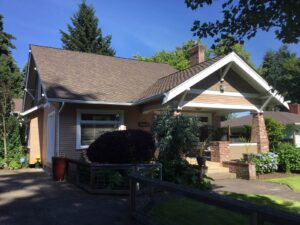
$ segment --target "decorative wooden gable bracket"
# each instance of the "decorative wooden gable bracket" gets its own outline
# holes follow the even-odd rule
[[[177,109],[180,110],[181,110],[184,104],[184,100],[186,96],[190,90],[190,88],[187,88],[184,92],[180,99],[180,101],[179,101]]]
[[[232,64],[232,62],[230,62],[230,64],[229,62],[223,71],[223,68],[220,69],[220,81],[222,82],[227,74]]]

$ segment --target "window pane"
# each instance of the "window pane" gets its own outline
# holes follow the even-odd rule
[[[208,121],[208,117],[199,117],[199,119],[202,123],[203,122],[207,123]]]
[[[88,120],[92,121],[90,120],[99,121],[119,121],[120,118],[118,114],[82,114],[81,116],[81,120]]]
[[[116,125],[109,125],[91,124],[82,124],[81,127],[81,145],[89,145],[96,139],[104,133],[112,131],[117,129],[118,126]]]

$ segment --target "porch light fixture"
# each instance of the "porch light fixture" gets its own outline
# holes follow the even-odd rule
[[[219,86],[221,94],[222,93],[224,93],[225,89],[224,80],[223,77],[220,81],[220,86]]]

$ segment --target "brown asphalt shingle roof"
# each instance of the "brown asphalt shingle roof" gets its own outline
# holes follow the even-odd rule
[[[141,98],[141,94],[144,92],[161,77],[174,73],[177,70],[166,64],[147,62],[137,60],[120,58],[87,53],[78,52],[39,46],[31,45],[31,51],[34,60],[44,88],[48,98],[59,98],[81,100],[106,101],[109,102],[132,102]]]
[[[195,75],[213,64],[225,56],[219,56],[212,59],[208,60],[204,62],[188,68],[174,73],[161,78],[158,80],[151,86],[142,94],[141,99],[148,98],[148,97],[158,95],[170,90],[171,89],[177,86]]]
[[[300,115],[295,114],[293,113],[285,112],[281,112],[265,111],[264,114],[264,118],[268,118],[268,117],[272,118],[277,121],[286,125],[291,125],[296,123],[300,123]],[[245,125],[252,125],[252,116],[250,115],[246,116],[245,116],[238,118],[236,118],[228,120],[221,122],[221,127],[228,127],[226,126],[235,127],[241,127]]]

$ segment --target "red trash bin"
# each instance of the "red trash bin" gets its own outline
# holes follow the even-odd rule
[[[53,175],[53,179],[56,181],[63,181],[65,176],[66,163],[66,159],[63,157],[52,157],[52,165]]]

